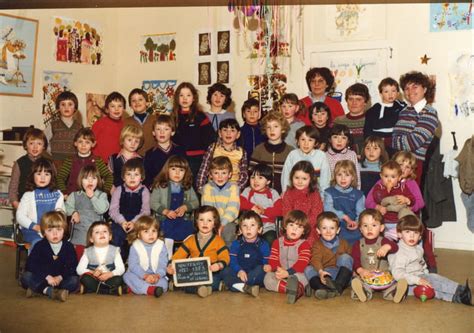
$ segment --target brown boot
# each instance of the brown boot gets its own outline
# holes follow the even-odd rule
[[[55,300],[59,300],[63,302],[65,302],[66,301],[68,297],[69,291],[65,289],[58,289],[54,288],[52,292],[51,299]]]
[[[259,287],[258,285],[250,286],[246,284],[245,284],[243,288],[244,292],[254,297],[257,297],[259,294]]]

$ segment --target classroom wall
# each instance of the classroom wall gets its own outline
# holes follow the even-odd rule
[[[4,11],[11,14],[39,19],[40,25],[34,98],[0,96],[0,127],[5,128],[32,124],[41,127],[42,70],[58,70],[74,72],[72,89],[79,97],[80,109],[84,112],[86,92],[107,93],[115,89],[126,95],[133,88],[141,85],[142,80],[174,79],[196,82],[196,54],[195,43],[196,33],[231,28],[233,16],[229,14],[226,7],[197,8],[144,8]],[[400,74],[415,69],[437,76],[437,95],[434,107],[438,110],[444,133],[441,143],[442,153],[452,149],[451,131],[455,131],[460,149],[466,139],[474,133],[474,117],[467,119],[453,116],[449,106],[448,58],[449,50],[472,50],[474,39],[472,31],[429,33],[429,4],[392,4],[388,5],[371,5],[373,30],[369,41],[385,43],[393,47],[393,55],[387,67],[389,75],[398,78]],[[52,19],[54,15],[86,20],[100,24],[104,35],[104,64],[100,66],[90,66],[55,62],[53,55]],[[457,212],[457,222],[445,222],[442,227],[435,229],[435,247],[474,250],[474,235],[466,228],[466,212],[460,198],[460,189],[456,179],[453,185]],[[177,61],[154,64],[140,64],[137,49],[141,34],[177,32]],[[259,69],[260,64],[247,58],[249,51],[245,48],[242,37],[234,44],[232,81],[230,85],[238,112],[247,92],[246,76]],[[317,45],[325,45],[336,48],[343,48],[347,42],[333,42],[326,37],[324,19],[327,12],[325,6],[305,6],[303,15],[304,47],[308,48]],[[308,94],[304,76],[308,68],[308,63],[293,49],[291,60],[286,68],[289,79],[287,91],[303,96]],[[419,57],[426,53],[431,59],[427,65],[420,64]],[[204,105],[207,87],[199,87],[201,100]],[[352,45],[360,42],[349,41]],[[240,111],[236,115],[240,120]]]

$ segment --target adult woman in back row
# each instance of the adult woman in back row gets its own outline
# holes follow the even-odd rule
[[[328,106],[331,112],[331,119],[333,120],[340,116],[344,115],[345,113],[339,101],[331,97],[327,96],[328,92],[333,88],[334,82],[334,76],[328,68],[324,67],[313,67],[306,74],[306,81],[309,91],[309,95],[300,100],[305,105],[305,109],[300,111],[297,118],[305,122],[306,125],[312,125],[308,114],[308,110],[311,105],[316,102],[323,102]]]

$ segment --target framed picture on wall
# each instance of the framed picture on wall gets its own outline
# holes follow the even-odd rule
[[[228,60],[226,61],[217,61],[216,65],[217,81],[218,83],[229,84],[230,79],[229,81],[230,64]]]
[[[198,85],[210,85],[211,83],[211,62],[201,62],[203,63],[198,63]]]
[[[217,47],[218,45],[217,52],[219,54],[229,54],[230,52],[230,31],[218,31],[217,36]]]
[[[202,33],[198,34],[198,42],[199,56],[207,56],[211,55],[211,33]]]
[[[35,67],[37,46],[38,28],[38,20],[0,13],[0,95],[9,95],[29,97],[33,97]]]

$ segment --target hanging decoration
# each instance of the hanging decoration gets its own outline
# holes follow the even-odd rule
[[[432,59],[426,55],[428,54],[424,54],[424,56],[420,57],[421,64],[425,64],[428,65],[428,61]]]

